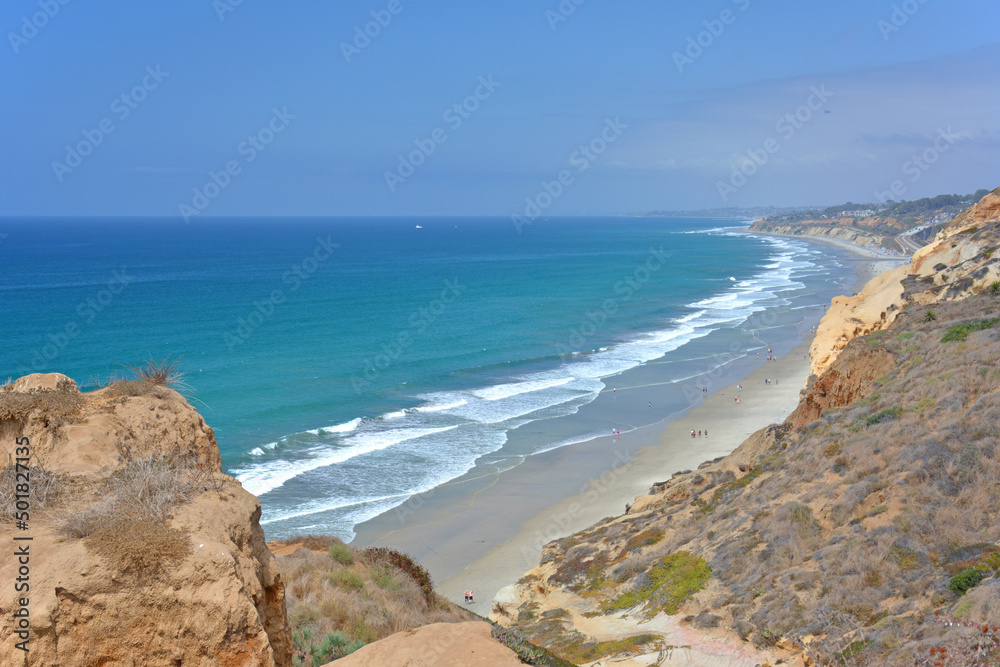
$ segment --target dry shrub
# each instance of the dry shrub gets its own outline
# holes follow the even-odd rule
[[[190,460],[165,457],[149,457],[130,462],[102,481],[96,491],[98,501],[80,506],[65,514],[60,531],[68,537],[80,539],[122,573],[147,574],[159,571],[169,562],[178,560],[189,552],[187,538],[180,532],[166,525],[169,517],[178,506],[187,502],[204,487],[204,472],[197,469]]]
[[[57,428],[65,424],[73,422],[78,417],[84,402],[82,394],[70,383],[63,381],[56,390],[32,390],[28,392],[0,391],[0,422],[7,421],[25,422],[29,417],[40,419],[46,428]]]
[[[330,557],[331,546],[343,544],[338,538],[309,536],[284,540],[285,544],[307,542],[310,546],[277,559],[286,587],[289,621],[296,643],[296,654],[302,662],[323,654],[322,639],[333,633],[340,633],[346,641],[369,643],[398,632],[440,622],[461,622],[474,619],[473,615],[431,594],[430,600],[415,578],[391,562],[401,558],[387,555],[391,550],[368,550],[361,552],[345,545],[351,554],[351,564],[344,565]]]
[[[120,372],[114,373],[104,381],[96,384],[109,388],[110,395],[120,397],[129,397],[146,395],[155,392],[158,387],[168,388],[181,393],[189,392],[191,388],[185,380],[187,374],[178,368],[182,357],[170,357],[160,360],[156,360],[150,357],[132,365],[122,366]]]
[[[65,498],[66,488],[64,476],[49,471],[39,462],[29,465],[29,491],[28,498],[31,512],[45,511],[48,507],[55,505]],[[15,464],[9,464],[0,469],[0,522],[14,521],[16,509],[17,495],[16,488],[17,480],[16,473],[24,470],[17,471]]]
[[[191,552],[191,544],[184,533],[150,519],[127,517],[113,521],[105,521],[98,525],[85,542],[88,547],[104,558],[112,568],[123,574],[148,576],[162,572],[168,563],[179,561]]]

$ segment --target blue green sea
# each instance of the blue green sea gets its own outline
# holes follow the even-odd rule
[[[673,218],[543,218],[518,233],[508,218],[452,218],[407,219],[238,219],[195,221],[132,219],[0,220],[0,382],[32,372],[64,372],[86,389],[143,358],[181,357],[189,399],[215,430],[226,469],[261,499],[268,536],[327,531],[351,539],[355,525],[403,503],[409,496],[486,467],[508,468],[539,452],[641,426],[690,404],[698,379],[737,357],[748,359],[768,346],[786,352],[819,315],[823,306],[853,282],[842,256],[798,241],[748,236],[735,221]],[[648,405],[615,423],[589,416],[584,408],[603,392],[626,390],[628,381],[686,388],[668,405]]]

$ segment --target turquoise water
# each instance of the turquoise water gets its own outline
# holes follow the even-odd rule
[[[843,290],[830,279],[842,268],[833,255],[790,241],[735,234],[726,220],[592,218],[540,220],[519,235],[507,219],[442,218],[438,219],[258,219],[197,222],[117,220],[1,221],[0,380],[33,372],[63,372],[85,387],[138,359],[181,355],[192,402],[215,429],[226,468],[261,498],[268,532],[323,531],[350,537],[354,525],[487,461],[520,457],[596,436],[599,426],[571,418],[626,370],[671,360],[667,382],[690,377],[722,344],[754,349],[753,318],[767,309],[789,315]]]

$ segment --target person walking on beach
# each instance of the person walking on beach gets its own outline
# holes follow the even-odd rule
[[[691,434],[692,438],[695,438],[696,436],[696,431],[693,429],[692,428]]]
[[[704,434],[707,439],[708,436],[707,429],[705,429]]]

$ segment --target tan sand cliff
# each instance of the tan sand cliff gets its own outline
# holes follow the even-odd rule
[[[851,339],[889,326],[906,304],[929,305],[945,301],[964,299],[982,292],[1000,278],[1000,256],[996,252],[1000,244],[1000,234],[996,223],[1000,221],[1000,188],[989,194],[973,207],[953,220],[937,236],[934,241],[915,253],[910,264],[873,278],[857,295],[836,297],[832,302],[829,311],[820,324],[811,349],[812,369],[817,376],[824,372]]]
[[[844,224],[842,220],[832,220],[824,224],[794,223],[780,223],[764,221],[757,221],[751,225],[750,231],[787,236],[796,236],[826,238],[847,242],[857,246],[895,249],[898,247],[892,236],[874,233],[871,229]]]
[[[0,666],[165,665],[282,666],[291,664],[291,639],[286,617],[283,584],[259,524],[260,502],[222,471],[213,431],[183,397],[167,387],[127,383],[85,394],[65,375],[29,375],[0,390],[0,456],[15,456],[16,438],[29,438],[32,456],[30,530],[19,532],[6,511],[0,530],[0,549],[13,554],[16,536],[30,535],[30,589],[26,594],[30,616],[30,652],[18,651],[11,618],[19,603],[11,586],[0,592]],[[18,566],[12,558],[4,558],[0,570],[3,581],[14,581]],[[4,503],[13,502],[5,486]]]

